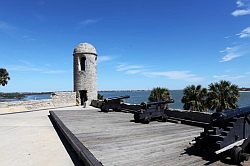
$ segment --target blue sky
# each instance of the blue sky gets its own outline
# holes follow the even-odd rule
[[[150,89],[157,86],[167,87],[171,89],[181,89],[190,84],[199,84],[206,86],[211,83],[223,79],[228,80],[240,86],[250,87],[250,0],[190,0],[186,1],[174,0],[87,0],[67,0],[63,1],[55,0],[14,0],[10,1],[2,1],[0,7],[0,66],[8,69],[11,79],[6,87],[0,87],[0,91],[10,92],[17,91],[46,91],[73,90],[72,61],[73,48],[80,42],[88,42],[95,46],[98,52],[98,90]]]

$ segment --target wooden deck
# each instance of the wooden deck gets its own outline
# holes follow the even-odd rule
[[[189,165],[193,166],[208,165],[226,165],[218,161],[214,163],[204,160],[201,157],[187,154],[185,149],[189,148],[189,142],[201,132],[202,128],[182,124],[178,124],[167,122],[160,122],[154,121],[149,124],[133,123],[133,114],[127,113],[112,112],[108,113],[99,112],[98,109],[83,109],[79,107],[73,108],[75,109],[64,111],[53,111],[56,115],[63,123],[94,156],[105,166],[135,166],[155,165],[157,166],[166,165],[175,166],[173,165],[184,166]],[[250,164],[249,162],[243,164],[243,165]]]

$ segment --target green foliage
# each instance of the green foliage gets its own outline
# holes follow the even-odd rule
[[[228,81],[222,80],[222,81],[210,84],[209,87],[209,91],[207,101],[208,104],[208,108],[212,110],[217,110],[215,111],[220,112],[226,109],[234,109],[238,107],[237,104],[236,104],[239,98],[239,89],[237,85],[232,84]]]
[[[184,95],[181,101],[185,104],[184,105],[183,107],[185,110],[200,111],[200,112],[205,111],[207,110],[206,103],[207,93],[207,89],[202,87],[201,85],[196,86],[194,85],[190,85],[192,86],[188,86],[183,90]]]
[[[237,104],[236,104],[239,98],[239,89],[237,85],[232,84],[228,81],[222,80],[222,81],[210,84],[208,90],[206,88],[202,88],[201,85],[195,86],[196,85],[187,86],[184,90],[184,95],[182,99],[182,103],[184,103],[184,107],[183,108],[187,110],[200,111],[204,111],[208,109],[212,110],[216,110],[218,112],[224,111],[226,109],[234,109],[238,107]]]
[[[10,80],[9,74],[6,69],[2,68],[0,68],[0,85],[4,86],[7,85],[8,81],[9,80]]]
[[[148,99],[148,100],[152,102],[161,101],[165,101],[170,100],[170,94],[168,89],[167,88],[155,87],[157,88],[153,88]]]
[[[99,100],[103,100],[104,98],[104,96],[98,93],[97,98]]]
[[[25,95],[21,93],[0,93],[0,98],[11,99],[21,99],[25,97]]]

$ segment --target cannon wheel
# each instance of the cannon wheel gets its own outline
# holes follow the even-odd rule
[[[149,124],[151,120],[152,119],[148,116],[147,115],[144,119],[144,123],[147,124]]]
[[[166,122],[168,118],[167,115],[163,114],[162,117],[162,122]]]
[[[232,161],[236,164],[241,164],[239,163],[243,161],[241,159],[240,155],[241,157],[242,148],[238,146],[235,146],[231,151],[231,157]]]
[[[140,120],[139,114],[135,113],[134,115],[134,119],[136,123],[141,121]]]
[[[103,106],[101,106],[100,110],[101,108],[101,112],[108,112],[108,110]]]
[[[105,109],[101,109],[101,112],[109,112]]]

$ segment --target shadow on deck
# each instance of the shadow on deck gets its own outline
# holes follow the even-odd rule
[[[198,156],[202,158],[204,160],[208,162],[203,165],[210,165],[215,163],[219,161],[223,164],[231,165],[235,165],[232,160],[228,157],[226,157],[226,158],[221,155],[216,155],[211,152],[209,152],[204,149],[205,150],[200,149],[194,145],[193,146],[186,148],[184,153],[180,154],[182,155],[187,154],[185,155],[194,156]],[[240,166],[243,166],[241,163]]]

